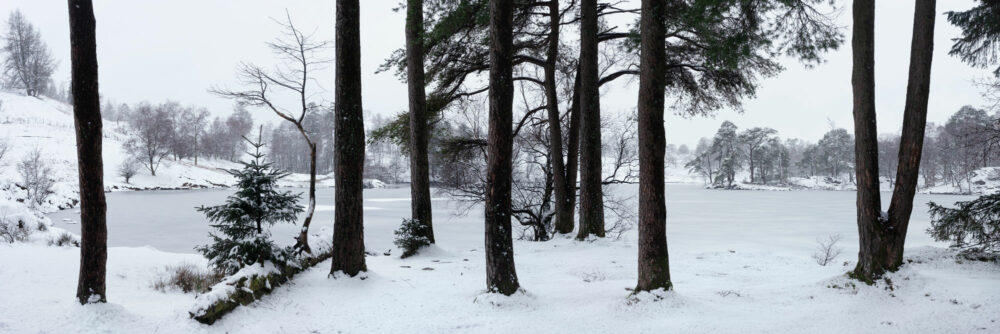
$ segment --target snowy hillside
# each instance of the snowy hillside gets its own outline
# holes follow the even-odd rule
[[[0,90],[0,100],[2,104],[0,111],[0,140],[5,141],[10,148],[0,165],[0,189],[4,189],[6,198],[22,198],[11,185],[19,182],[20,178],[16,166],[19,161],[36,149],[40,151],[46,163],[53,170],[49,175],[55,182],[54,193],[48,204],[42,206],[43,211],[50,211],[62,207],[71,206],[76,197],[77,176],[74,123],[71,106],[48,98],[36,98]],[[133,189],[188,188],[212,187],[232,183],[232,178],[222,169],[236,167],[232,162],[201,159],[197,167],[190,161],[164,159],[155,177],[144,169],[128,183],[118,176],[118,166],[128,157],[121,147],[125,139],[123,124],[105,120],[103,149],[104,161],[104,182],[108,191]]]

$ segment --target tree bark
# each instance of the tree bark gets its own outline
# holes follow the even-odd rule
[[[549,10],[550,30],[548,38],[547,56],[544,68],[544,89],[546,97],[546,105],[549,129],[549,156],[552,172],[555,208],[555,229],[557,233],[567,234],[572,232],[573,226],[573,219],[568,204],[567,170],[564,164],[562,134],[556,80],[556,68],[559,52],[560,14],[558,1],[549,1]]]
[[[673,287],[670,279],[666,232],[666,217],[664,172],[665,136],[664,123],[665,57],[665,0],[643,0],[641,4],[640,35],[640,76],[638,106],[639,164],[640,172],[638,267],[638,283],[635,291],[649,291],[659,289],[669,290]]]
[[[858,264],[854,273],[865,273],[863,277],[879,276],[884,269],[882,264],[883,254],[878,254],[882,227],[877,158],[878,158],[874,82],[874,0],[855,0],[853,4],[853,28],[852,47],[853,61],[852,78],[853,100],[853,114],[855,126],[855,145],[857,192],[857,219],[860,247]]]
[[[519,289],[513,254],[511,222],[512,152],[513,147],[512,128],[513,89],[512,70],[512,59],[513,55],[512,32],[513,2],[501,0],[490,0],[490,51],[489,122],[486,193],[485,197],[485,238],[487,289],[491,292],[498,292],[509,296]]]
[[[577,198],[577,184],[578,174],[580,126],[581,120],[579,109],[579,70],[577,70],[575,76],[571,104],[569,109],[570,117],[567,140],[566,187],[566,204],[567,216],[570,217],[568,222],[570,226],[567,229],[571,232],[573,228],[572,220],[575,215],[575,210]]]
[[[100,110],[98,79],[98,67],[96,49],[96,22],[93,10],[93,3],[89,0],[68,0],[70,27],[72,86],[77,150],[81,216],[81,236],[79,276],[76,296],[81,304],[106,302],[106,271],[107,249],[106,205],[103,180],[102,141],[102,120]]]
[[[581,171],[580,208],[580,227],[576,238],[581,240],[590,235],[604,237],[604,213],[602,189],[602,178],[600,112],[598,58],[598,31],[597,0],[581,0],[581,20],[580,26],[581,34],[580,69],[580,102],[581,122],[580,167]]]
[[[865,60],[870,64],[865,70],[866,86],[855,85],[856,125],[859,95],[867,96],[864,107],[870,109],[870,122],[868,150],[875,152],[875,158],[868,157],[869,171],[863,174],[858,163],[860,248],[858,264],[852,274],[855,278],[870,283],[886,272],[896,270],[903,264],[903,248],[917,184],[925,130],[932,59],[936,0],[916,0],[915,5],[908,83],[896,179],[888,213],[884,219],[866,217],[862,221],[861,198],[861,188],[864,183],[869,192],[873,189],[876,195],[875,199],[867,201],[866,215],[875,212],[881,215],[878,197],[877,143],[875,139],[875,121],[873,63],[873,51],[871,35],[874,5],[866,4],[860,16],[857,1],[855,5],[855,32],[859,29],[858,16],[868,21],[860,23],[866,34]],[[857,54],[855,50],[855,75],[859,75]],[[861,140],[856,145],[856,152],[860,152]],[[858,92],[863,88],[868,92]]]
[[[889,225],[894,233],[889,245],[887,264],[890,269],[895,270],[903,263],[903,247],[910,217],[913,207],[913,200],[916,192],[926,124],[932,59],[936,0],[918,0],[915,5],[914,21],[906,102],[904,108],[904,117],[895,185],[888,212]]]
[[[354,276],[362,271],[366,271],[363,225],[363,168],[365,147],[362,108],[361,69],[359,21],[359,0],[336,0],[335,71],[335,112],[336,116],[335,127],[335,163],[336,167],[335,184],[335,223],[333,235],[332,265],[331,274],[341,271],[350,276]]]
[[[299,235],[296,239],[296,243],[293,248],[306,253],[312,253],[308,240],[308,233],[310,225],[314,215],[316,202],[316,184],[317,162],[317,148],[316,143],[311,141],[308,137],[307,133],[300,126],[300,130],[306,141],[310,149],[310,178],[308,200],[309,202],[304,221]]]
[[[408,0],[406,23],[407,74],[410,120],[410,142],[411,218],[425,227],[421,236],[426,237],[431,243],[435,243],[432,221],[432,211],[430,195],[429,165],[428,158],[428,133],[423,48],[423,0]]]

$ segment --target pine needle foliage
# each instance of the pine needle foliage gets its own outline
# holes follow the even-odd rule
[[[956,208],[948,208],[930,201],[931,226],[927,231],[935,240],[951,242],[951,246],[965,252],[995,254],[1000,253],[1000,193],[982,196],[972,201],[955,202]]]
[[[266,162],[260,148],[264,146],[259,138],[257,142],[244,138],[253,148],[253,152],[247,152],[252,159],[242,162],[243,168],[228,170],[237,180],[237,191],[226,199],[225,204],[208,207],[198,207],[197,210],[204,213],[218,233],[210,233],[212,243],[196,249],[210,260],[210,264],[217,270],[229,274],[233,274],[243,267],[253,264],[261,264],[269,260],[280,268],[286,266],[291,258],[292,251],[286,247],[279,247],[271,240],[268,228],[277,223],[296,223],[298,214],[305,209],[297,203],[300,196],[287,191],[278,191],[277,181],[289,174],[272,167],[271,162]]]

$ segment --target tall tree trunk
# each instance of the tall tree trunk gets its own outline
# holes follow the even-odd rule
[[[336,0],[335,69],[335,112],[336,116],[335,127],[336,145],[335,162],[336,166],[335,181],[335,223],[333,235],[332,263],[331,274],[341,271],[352,277],[366,270],[363,225],[363,170],[365,143],[363,126],[359,18],[359,0]]]
[[[638,106],[639,163],[640,171],[638,266],[638,283],[635,291],[647,291],[659,289],[669,290],[673,287],[670,279],[666,232],[666,218],[664,169],[665,139],[664,120],[665,60],[665,0],[643,0],[641,4],[640,37],[640,76]]]
[[[875,139],[875,123],[872,27],[874,4],[865,3],[861,10],[857,1],[855,5],[855,76],[864,78],[864,85],[859,85],[860,80],[854,83],[856,128],[858,123],[859,95],[864,97],[863,106],[871,112],[865,115],[870,121],[871,127],[866,129],[868,150],[866,164],[871,166],[867,172],[861,173],[861,136],[859,131],[856,149],[858,159],[859,207],[858,219],[860,238],[860,248],[858,264],[852,274],[855,278],[870,283],[886,272],[896,270],[903,264],[903,248],[917,184],[925,130],[933,47],[933,36],[936,0],[916,0],[915,5],[908,84],[896,179],[888,213],[885,219],[866,216],[873,214],[881,215],[878,193],[877,147]],[[875,197],[866,201],[865,220],[862,219],[862,187],[863,183],[868,192],[874,191]],[[859,71],[859,49],[863,50],[867,67]],[[864,33],[861,44],[857,41],[859,26]]]
[[[513,92],[512,69],[512,58],[514,53],[512,43],[512,29],[513,5],[512,1],[490,0],[490,42],[489,129],[488,139],[487,178],[485,201],[485,238],[487,287],[488,291],[511,295],[519,289],[513,254],[511,223],[512,151],[513,146],[512,125]]]
[[[890,268],[896,268],[902,264],[903,246],[916,192],[926,124],[932,59],[936,0],[918,0],[915,5],[914,21],[908,82],[903,124],[895,185],[888,212],[889,222],[896,234],[891,242],[889,254],[890,258],[886,259]]]
[[[411,217],[424,227],[422,236],[427,238],[431,244],[435,242],[433,230],[428,157],[428,138],[429,134],[426,103],[423,47],[423,0],[408,0],[406,23],[407,74],[410,120],[410,153],[411,205]]]
[[[556,80],[556,68],[559,52],[560,14],[558,1],[549,1],[549,9],[550,31],[548,38],[548,45],[544,73],[545,78],[544,87],[546,98],[546,105],[549,129],[549,157],[552,170],[552,175],[555,215],[555,229],[557,233],[567,234],[572,232],[573,226],[573,219],[568,204],[567,171],[564,165],[562,135]]]
[[[577,238],[581,240],[592,234],[604,238],[604,213],[601,172],[602,172],[599,86],[598,59],[598,42],[597,37],[598,31],[597,0],[582,0],[580,4],[581,8],[581,23],[580,82],[581,141],[580,166],[581,172],[580,206],[580,227]]]
[[[580,126],[581,120],[579,109],[579,70],[577,69],[574,81],[574,84],[569,111],[569,125],[567,137],[567,148],[566,179],[566,213],[570,220],[568,230],[573,231],[572,220],[575,215],[578,171],[580,134]]]
[[[317,163],[317,145],[309,139],[307,133],[300,127],[301,133],[305,138],[307,144],[310,150],[310,171],[309,196],[309,204],[307,209],[305,218],[298,237],[296,239],[296,243],[293,248],[306,253],[311,253],[311,249],[309,245],[308,236],[309,228],[314,215],[316,202],[316,185]]]
[[[857,220],[860,246],[859,259],[855,272],[870,280],[872,275],[880,275],[883,270],[883,262],[884,254],[880,254],[881,234],[882,227],[877,158],[878,158],[874,82],[874,0],[855,0],[853,4],[853,30],[852,45],[853,63],[852,78],[853,100],[853,114],[855,126],[855,147],[857,191]]]
[[[98,67],[96,49],[95,19],[92,2],[88,0],[68,0],[70,27],[72,86],[78,161],[78,173],[81,215],[81,239],[79,276],[76,296],[81,304],[106,302],[106,273],[107,249],[106,204],[103,179],[102,143],[102,121],[100,110],[98,79]]]

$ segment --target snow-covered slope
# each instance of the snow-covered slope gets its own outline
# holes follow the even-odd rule
[[[1000,192],[1000,167],[985,167],[972,172],[969,179],[957,185],[945,182],[944,183],[922,190],[927,193],[944,194],[962,194],[966,193],[979,194],[990,194]]]
[[[40,151],[45,161],[53,171],[48,176],[56,182],[51,202],[41,206],[42,211],[48,211],[72,205],[77,187],[77,171],[74,124],[71,106],[48,98],[36,98],[0,90],[2,105],[0,112],[0,139],[6,142],[11,149],[0,163],[0,189],[8,189],[2,194],[7,198],[23,198],[23,194],[19,194],[16,188],[9,185],[20,183],[20,178],[16,166],[19,161],[36,149]],[[105,187],[110,191],[131,189],[180,188],[198,188],[230,184],[233,180],[223,169],[238,166],[232,162],[201,159],[198,166],[187,160],[176,161],[164,159],[155,177],[144,169],[127,184],[117,173],[118,166],[128,157],[121,147],[126,137],[124,125],[105,120],[103,150]]]

